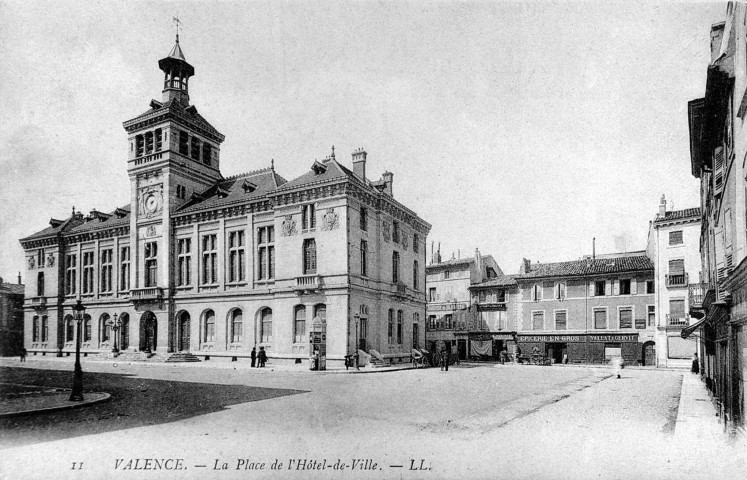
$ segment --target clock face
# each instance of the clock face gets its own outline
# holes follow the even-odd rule
[[[145,202],[145,206],[146,210],[150,213],[154,213],[158,210],[159,202],[157,194],[151,193],[146,197]]]

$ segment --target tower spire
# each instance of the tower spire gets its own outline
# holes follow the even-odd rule
[[[176,44],[179,44],[179,30],[181,27],[181,21],[178,17],[178,12],[176,17],[172,17],[175,24],[176,32]]]

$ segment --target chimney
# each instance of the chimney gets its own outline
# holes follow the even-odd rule
[[[522,265],[519,273],[522,274],[530,273],[531,271],[531,262],[529,259],[523,258],[522,261]]]
[[[365,182],[366,178],[366,162],[367,152],[361,147],[352,153],[353,173],[361,180]]]
[[[20,285],[22,284],[21,273],[19,270],[18,275],[18,284]]]
[[[482,258],[478,248],[476,248],[475,251],[475,264],[480,282],[484,277],[484,275],[482,262]]]
[[[595,260],[595,237],[593,237],[593,246],[592,259]]]
[[[664,217],[666,213],[667,209],[666,208],[667,204],[664,193],[662,194],[659,207],[659,215],[660,217]]]
[[[393,173],[387,171],[382,174],[382,179],[385,183],[385,188],[384,192],[390,196],[393,196]]]
[[[440,247],[440,241],[438,245],[437,256],[437,262],[435,263],[441,263],[442,259],[441,260]]]

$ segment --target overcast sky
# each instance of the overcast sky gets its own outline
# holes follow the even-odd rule
[[[73,209],[110,211],[129,202],[129,182],[126,171],[126,135],[121,123],[147,110],[151,98],[161,99],[162,77],[156,61],[167,55],[174,42],[173,16],[178,13],[184,24],[180,45],[197,74],[190,82],[191,102],[226,138],[221,150],[223,176],[266,167],[274,157],[276,170],[288,180],[301,174],[336,147],[337,159],[350,167],[350,153],[360,145],[368,151],[368,176],[377,180],[386,169],[394,172],[394,196],[433,225],[428,241],[440,242],[443,254],[492,254],[506,273],[517,273],[522,257],[546,262],[575,259],[589,253],[595,236],[599,253],[645,248],[648,225],[664,193],[676,209],[698,206],[698,181],[690,175],[687,101],[703,96],[708,59],[710,24],[724,20],[726,3],[344,2],[0,2],[0,167],[0,275],[13,282],[25,263],[18,239],[45,228],[50,217],[65,219]]]

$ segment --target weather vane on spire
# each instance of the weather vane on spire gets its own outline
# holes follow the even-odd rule
[[[182,23],[178,16],[172,17],[176,27],[176,43],[179,43],[179,29],[183,27],[181,27]]]

